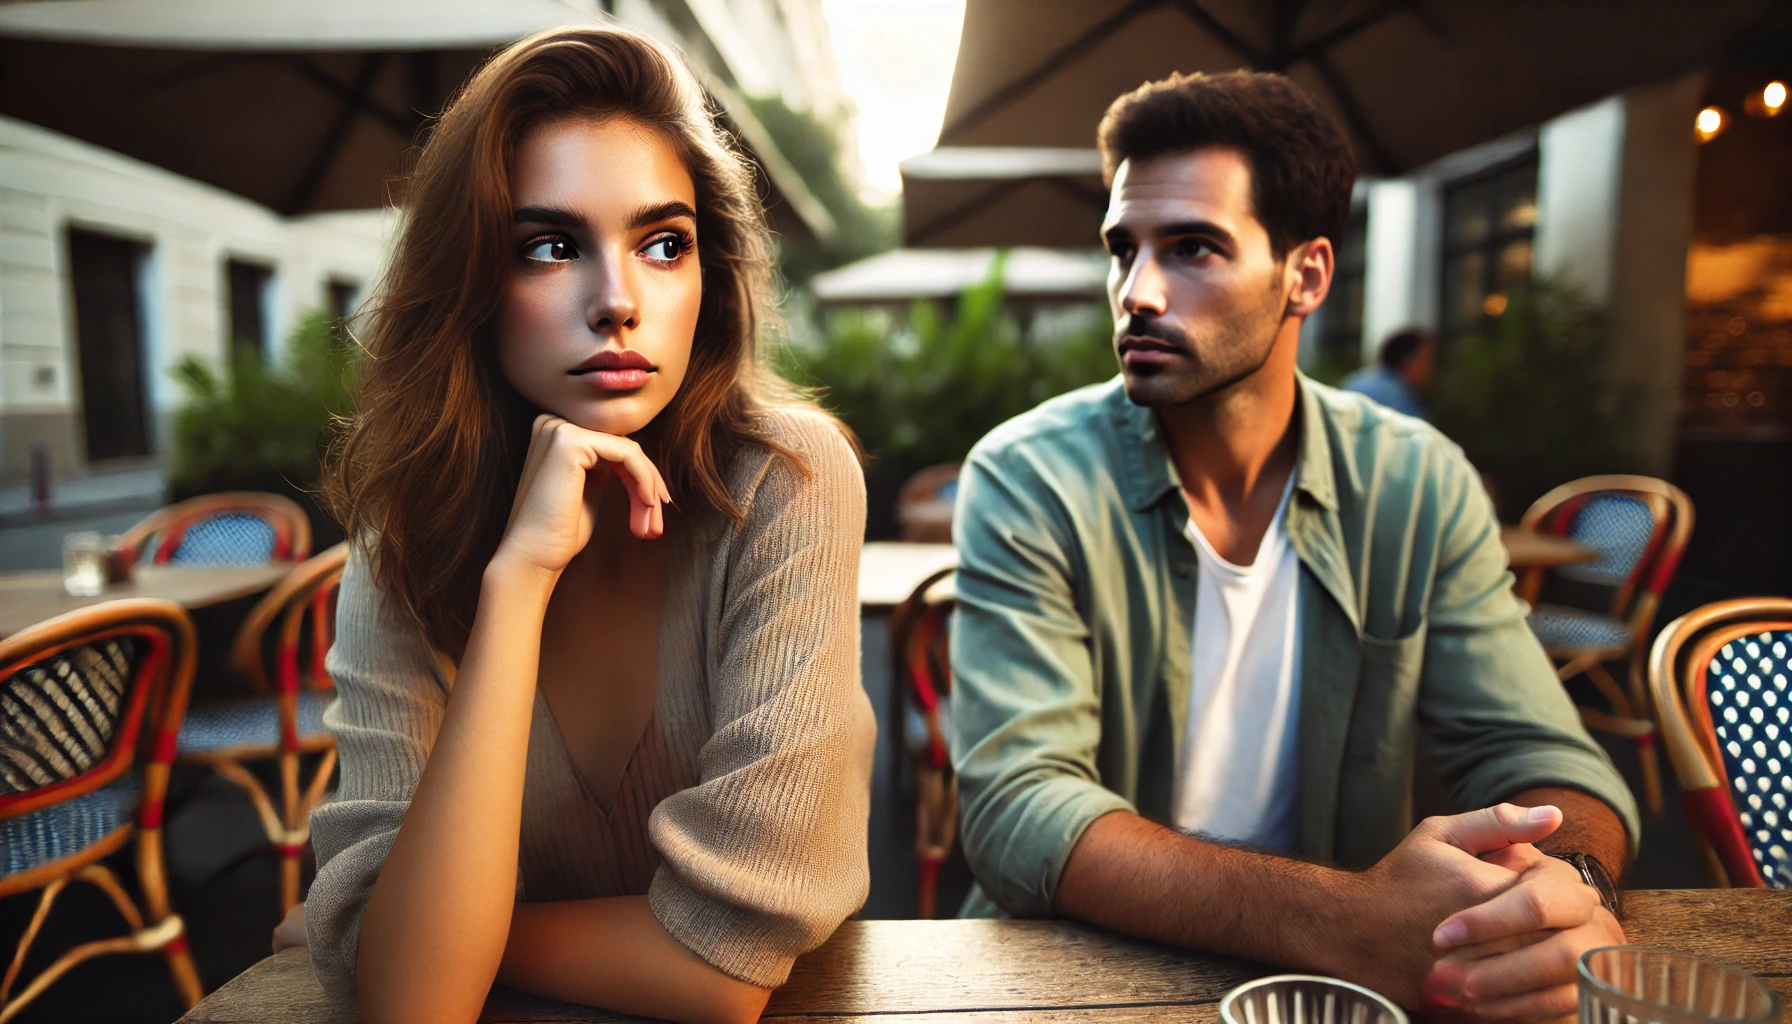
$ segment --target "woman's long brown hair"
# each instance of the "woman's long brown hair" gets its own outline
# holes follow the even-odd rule
[[[738,520],[742,514],[726,488],[725,475],[734,454],[752,443],[796,459],[765,435],[759,413],[769,405],[801,400],[761,364],[755,341],[771,317],[769,239],[750,166],[715,122],[693,74],[673,52],[642,36],[618,29],[587,27],[547,31],[505,49],[476,73],[441,115],[404,186],[405,224],[365,338],[368,354],[353,419],[326,461],[325,498],[350,535],[366,543],[376,584],[414,617],[431,643],[458,657],[470,630],[483,570],[502,537],[520,474],[534,412],[497,369],[492,324],[512,262],[510,168],[518,141],[535,126],[571,118],[625,118],[661,132],[678,150],[695,186],[702,299],[686,379],[652,427],[654,455],[679,507],[688,515],[714,513]]]

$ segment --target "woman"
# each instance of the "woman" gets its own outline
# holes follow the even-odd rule
[[[686,1021],[754,1020],[798,955],[818,945],[863,902],[873,721],[858,679],[856,571],[865,499],[856,456],[838,424],[781,389],[756,360],[753,340],[766,323],[767,240],[749,169],[711,120],[692,74],[660,45],[622,30],[583,28],[542,33],[493,58],[440,118],[411,178],[406,223],[372,330],[357,422],[332,461],[331,494],[359,550],[344,577],[329,668],[340,696],[327,717],[343,757],[339,797],[312,817],[319,868],[304,921],[314,966],[327,989],[358,999],[367,1021],[473,1021],[492,982],[615,1011]]]

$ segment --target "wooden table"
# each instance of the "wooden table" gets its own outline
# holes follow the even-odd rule
[[[941,569],[955,567],[958,561],[957,549],[951,544],[896,542],[869,542],[864,545],[861,560],[859,584],[862,611],[888,610],[907,598],[922,581]],[[942,581],[942,586],[949,588],[949,581]],[[936,590],[933,596],[942,596]]]
[[[276,563],[265,566],[229,567],[138,566],[132,583],[112,586],[96,597],[69,597],[64,591],[61,571],[0,574],[0,637],[8,636],[45,619],[104,601],[125,598],[159,598],[173,601],[191,610],[268,590],[291,570],[292,563]]]
[[[1600,557],[1598,552],[1562,536],[1541,533],[1516,526],[1502,524],[1501,529],[1501,541],[1508,554],[1509,566],[1516,570],[1536,568],[1555,568],[1565,565],[1592,561]]]
[[[850,921],[822,948],[799,960],[788,984],[775,993],[765,1013],[766,1020],[842,1024],[853,1020],[886,1024],[1010,1024],[1043,1018],[1087,1024],[1216,1020],[1218,1000],[1229,988],[1269,970],[1248,963],[1124,939],[1114,934],[1064,922],[970,921]],[[1761,975],[1792,1005],[1792,893],[1757,890],[1671,890],[1628,893],[1627,933],[1635,943],[1683,951],[1735,964]],[[183,1018],[181,1024],[321,1024],[356,1020],[326,1001],[309,968],[305,951],[294,949],[268,958],[219,989]],[[487,1002],[481,1021],[605,1022],[632,1019],[497,988]]]

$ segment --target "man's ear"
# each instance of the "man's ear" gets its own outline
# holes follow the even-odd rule
[[[1304,318],[1316,311],[1326,298],[1335,268],[1335,254],[1331,240],[1320,236],[1292,248],[1288,254],[1285,269],[1293,281],[1285,309],[1285,315]]]

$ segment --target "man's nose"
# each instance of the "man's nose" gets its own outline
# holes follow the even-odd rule
[[[1122,311],[1129,315],[1148,317],[1163,316],[1167,311],[1167,300],[1164,277],[1156,262],[1148,252],[1139,252],[1120,285],[1117,300]]]
[[[586,313],[587,323],[591,330],[599,333],[636,327],[639,323],[639,311],[636,280],[631,261],[625,256],[618,258],[603,258],[591,260],[591,291]]]

